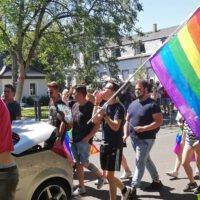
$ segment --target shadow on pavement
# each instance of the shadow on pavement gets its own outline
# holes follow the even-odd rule
[[[84,195],[87,196],[87,199],[91,199],[89,198],[92,197],[96,199],[104,200],[108,200],[109,198],[109,193],[107,189],[105,190],[106,189],[102,189],[98,190],[92,187],[86,186],[87,193]],[[72,200],[81,200],[82,198],[81,196],[77,196],[77,197],[72,198]],[[117,200],[121,200],[121,196],[119,195],[117,195]]]
[[[181,194],[172,193],[168,194],[163,194],[163,195],[161,194],[160,196],[154,195],[141,195],[136,197],[135,199],[139,200],[152,199],[168,200],[179,200],[177,199],[184,200],[195,200],[198,198],[195,195],[191,194]]]
[[[177,193],[174,193],[170,192],[174,190],[175,189],[164,185],[163,189],[159,191],[155,192],[159,195],[154,195],[154,194],[152,195],[153,192],[150,192],[144,191],[145,194],[140,195],[137,199],[154,199],[171,200],[179,200],[177,199],[184,200],[196,200],[196,196],[192,193],[181,194]],[[145,188],[148,184],[150,184],[146,182],[145,184],[144,182],[142,183],[146,185],[146,186],[144,186]]]
[[[86,191],[87,191],[85,195],[80,196],[72,197],[72,200],[82,200],[84,197],[84,200],[87,196],[87,199],[91,199],[89,198],[92,197],[96,199],[102,200],[106,200],[109,199],[109,193],[108,189],[103,189],[103,188],[99,190],[95,188],[97,187],[96,186],[94,187],[90,187],[86,185],[85,184]],[[116,200],[121,200],[121,197],[122,196],[118,195]],[[86,181],[85,183],[87,184]],[[88,182],[90,182],[89,180]]]
[[[137,194],[137,195],[133,200],[135,199],[140,200],[148,200],[152,199],[167,200],[195,200],[198,198],[192,193],[184,193],[186,194],[173,193],[171,192],[175,189],[174,188],[167,186],[164,185],[163,189],[159,191],[144,191],[143,189],[149,185],[151,183],[143,181],[141,183],[141,189],[138,189]],[[124,181],[123,181],[125,185],[131,185],[131,179],[128,180]],[[132,200],[131,198],[130,200]]]
[[[150,191],[152,192],[142,190],[151,183],[143,181],[141,183],[141,189],[138,189],[137,192],[137,198],[136,196],[133,200],[135,199],[140,200],[151,200],[155,199],[164,200],[195,200],[198,198],[192,193],[184,193],[186,194],[173,193],[174,188],[164,185],[163,189],[159,191]],[[109,195],[108,188],[103,187],[102,189],[98,190],[94,184],[95,183],[91,183],[97,178],[90,172],[86,171],[85,174],[85,185],[87,192],[82,198],[81,196],[73,197],[72,200],[90,199],[90,197],[97,198],[95,199],[105,200],[109,199]],[[130,186],[131,184],[131,178],[123,181],[124,184]],[[121,196],[119,194],[117,197],[117,200],[121,200]],[[77,180],[77,178],[78,177],[74,176],[74,179]],[[106,184],[105,186],[107,187],[108,185]]]
[[[150,199],[154,199],[171,200],[179,200],[177,199],[184,200],[195,200],[197,199],[196,195],[187,193],[185,194],[171,193],[168,189],[168,187],[164,187],[161,191],[157,192],[160,194],[156,195],[151,193],[153,192],[144,192],[148,194],[146,194],[138,195],[135,199],[139,200],[142,199],[140,200]]]

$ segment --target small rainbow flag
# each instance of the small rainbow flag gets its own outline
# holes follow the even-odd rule
[[[90,151],[90,155],[100,152],[96,145],[93,143],[91,145]]]
[[[161,83],[164,87],[171,99],[182,115],[196,136],[200,139],[200,8],[198,7],[194,13],[173,37],[160,48],[149,60],[153,68]]]
[[[176,143],[174,147],[174,153],[176,153],[178,155],[180,151],[180,145],[182,138],[182,129],[180,128],[179,127],[178,132],[176,136]]]

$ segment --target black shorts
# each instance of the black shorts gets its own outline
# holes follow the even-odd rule
[[[122,149],[112,147],[108,145],[101,145],[100,148],[100,160],[101,168],[102,170],[115,171],[120,171],[122,156]]]

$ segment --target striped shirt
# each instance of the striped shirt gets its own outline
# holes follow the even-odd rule
[[[186,135],[186,140],[188,141],[192,141],[196,140],[197,142],[198,139],[192,131],[186,122],[184,122],[183,130]]]

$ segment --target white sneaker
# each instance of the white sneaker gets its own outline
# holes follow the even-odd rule
[[[99,181],[99,179],[96,179],[94,182],[95,185],[98,185]],[[108,182],[106,178],[104,176],[103,180],[104,178],[104,184],[108,184]]]
[[[172,171],[171,172],[167,172],[166,174],[171,177],[176,178],[178,178],[178,172]]]
[[[126,179],[132,176],[132,175],[131,171],[125,172],[127,171],[123,171],[122,175],[121,175],[120,179]]]
[[[123,200],[128,200],[132,192],[132,188],[128,186],[126,186],[127,190],[125,194],[122,194],[122,196]]]
[[[79,187],[74,191],[72,195],[75,196],[82,195],[86,193],[86,189],[83,185],[83,187]]]

